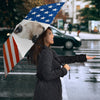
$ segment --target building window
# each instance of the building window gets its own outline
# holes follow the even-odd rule
[[[89,8],[89,5],[85,5],[85,8]]]
[[[80,5],[77,5],[76,8],[76,10],[80,10]]]
[[[67,12],[66,11],[65,16],[69,17],[69,13]]]

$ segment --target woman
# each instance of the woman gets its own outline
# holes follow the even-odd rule
[[[85,55],[69,56],[71,57],[65,56],[58,56],[53,50],[49,48],[51,44],[55,43],[54,42],[53,39],[54,37],[50,28],[49,28],[40,36],[39,37],[32,48],[31,49],[31,58],[35,65],[36,63],[37,67],[37,81],[34,94],[34,99],[32,100],[62,100],[62,91],[60,77],[62,77],[68,73],[66,72],[70,70],[70,68],[68,64],[69,63],[79,62],[83,62],[87,60],[88,59],[94,58],[95,57],[90,57]]]

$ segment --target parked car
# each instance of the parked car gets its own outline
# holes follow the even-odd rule
[[[69,36],[71,35],[66,35],[62,32],[56,28],[52,26],[50,26],[54,35],[54,44],[51,46],[64,46],[65,49],[73,49],[73,47],[80,47],[81,45],[81,39],[79,37]]]
[[[2,28],[0,28],[0,42],[4,43],[7,39],[9,36],[11,32],[12,34],[13,29],[4,27]]]

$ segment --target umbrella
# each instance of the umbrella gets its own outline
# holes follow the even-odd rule
[[[32,42],[32,39],[34,36],[37,37],[41,34],[42,34],[43,31],[47,29],[47,28],[52,22],[58,12],[64,4],[64,2],[59,2],[57,3],[49,4],[41,6],[36,7],[32,9],[24,19],[17,25],[16,26],[14,30],[11,35],[3,45],[3,50],[4,62],[4,66],[5,76],[7,76],[7,75],[20,60],[24,58],[25,55],[34,44],[34,42]]]

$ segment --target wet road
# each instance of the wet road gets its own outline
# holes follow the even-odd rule
[[[69,51],[58,48],[53,48],[58,54],[63,55],[69,55],[82,54],[86,54],[90,56],[92,56],[96,55],[96,58],[88,61],[84,63],[78,63],[70,64],[71,68],[70,75],[70,80],[68,74],[62,79],[63,93],[63,100],[100,100],[100,62],[100,41],[82,41],[82,46],[77,50],[75,50]],[[5,79],[3,71],[3,63],[2,50],[2,46],[0,43],[0,100],[33,100],[34,90],[35,85],[36,81],[36,77],[35,75],[36,71],[36,67],[31,64],[32,63],[28,64],[27,59],[25,58],[19,63],[15,66],[14,70],[10,73],[6,79]]]
[[[71,66],[71,78],[70,80],[65,78],[63,79],[68,82],[66,84],[66,86],[69,99],[70,100],[100,100],[100,94],[99,96],[100,92],[100,48],[99,44],[100,46],[100,41],[83,41],[82,44],[81,48],[78,49],[80,50],[74,50],[75,54],[86,54],[90,56],[92,56],[96,55],[96,58],[91,60],[86,61],[88,62],[82,63],[77,63],[69,65]]]

